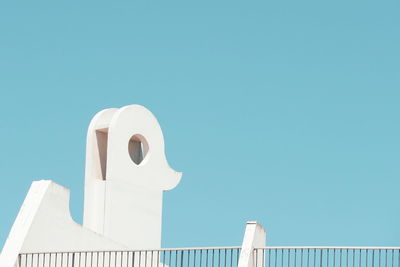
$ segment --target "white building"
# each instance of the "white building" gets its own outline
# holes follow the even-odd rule
[[[51,181],[37,181],[33,182],[7,239],[0,256],[0,267],[88,267],[158,266],[229,267],[318,267],[391,267],[400,266],[400,257],[399,248],[384,248],[266,247],[266,231],[256,222],[247,222],[242,247],[205,248],[161,249],[162,191],[170,190],[179,184],[182,174],[173,170],[168,164],[165,156],[163,135],[157,120],[151,112],[142,106],[131,105],[119,109],[115,108],[102,110],[94,116],[89,126],[87,136],[85,182],[84,213],[83,225],[78,224],[72,220],[69,210],[69,190]]]

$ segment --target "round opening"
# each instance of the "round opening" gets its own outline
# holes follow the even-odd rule
[[[146,140],[143,136],[139,134],[136,134],[131,137],[129,141],[128,148],[129,154],[133,162],[137,165],[139,165],[147,155],[149,149],[148,144]]]

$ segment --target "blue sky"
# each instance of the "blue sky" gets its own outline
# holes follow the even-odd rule
[[[4,242],[32,180],[49,179],[71,189],[71,211],[76,221],[82,221],[83,180],[86,130],[91,117],[101,109],[136,103],[148,107],[158,118],[165,136],[167,157],[173,168],[185,174],[178,188],[164,194],[163,247],[240,245],[246,220],[259,220],[268,231],[268,245],[400,245],[400,123],[400,2],[396,0],[280,1],[89,1],[4,1],[0,3],[0,168],[1,172],[0,185],[0,245]]]

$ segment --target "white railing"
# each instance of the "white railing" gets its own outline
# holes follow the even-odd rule
[[[240,267],[239,260],[241,256],[241,247],[209,247],[205,248],[186,248],[151,250],[121,251],[92,251],[25,253],[19,255],[18,266],[25,267],[145,267]],[[252,253],[251,266],[256,267],[400,267],[400,247],[336,247],[306,246],[304,247],[269,247],[255,248]]]
[[[238,247],[219,247],[164,249],[150,250],[120,251],[109,250],[105,251],[69,251],[22,253],[18,255],[17,267],[400,267],[400,247],[343,247],[309,246],[279,247],[265,246],[266,240],[266,232],[262,226],[253,220],[247,223],[242,245]]]
[[[255,248],[253,252],[253,266],[256,267],[400,267],[400,247],[331,247],[311,246],[309,247],[273,247]]]
[[[237,267],[240,254],[240,247],[209,247],[207,248],[191,248],[171,249],[149,250],[123,251],[98,251],[54,252],[30,253],[24,253],[19,255],[18,263],[17,267],[129,267],[217,267]]]

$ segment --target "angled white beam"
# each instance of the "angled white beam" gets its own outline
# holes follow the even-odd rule
[[[119,249],[126,249],[127,247],[98,234],[74,222],[70,215],[69,206],[69,190],[59,185],[47,180],[43,180],[33,182],[9,234],[0,256],[0,267],[13,267],[17,262],[19,253],[26,253],[60,251],[69,251],[72,249],[75,251],[100,250]]]

